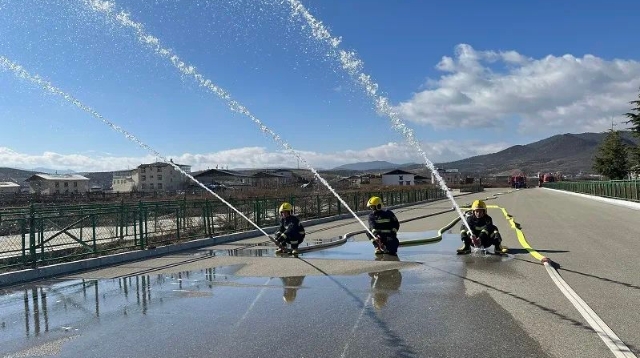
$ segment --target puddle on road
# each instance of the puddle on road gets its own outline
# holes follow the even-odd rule
[[[250,339],[251,333],[240,333],[242,329],[261,327],[271,330],[274,321],[297,320],[301,317],[310,322],[324,322],[325,312],[332,312],[331,317],[343,315],[355,319],[364,305],[369,305],[374,312],[400,306],[411,306],[416,297],[455,295],[463,292],[460,276],[470,264],[479,269],[492,269],[508,258],[496,257],[477,258],[455,255],[455,249],[461,244],[458,235],[448,234],[439,242],[418,246],[400,247],[398,256],[374,256],[372,244],[367,241],[350,241],[335,247],[302,253],[299,258],[303,260],[316,258],[379,261],[413,261],[426,263],[410,269],[383,269],[357,275],[265,277],[247,277],[236,275],[242,264],[164,274],[151,274],[113,279],[91,280],[49,280],[0,291],[0,353],[32,349],[39,342],[51,342],[70,337],[82,336],[68,341],[76,353],[91,348],[103,335],[117,332],[121,337],[135,337],[142,332],[148,332],[148,325],[152,323],[152,335],[158,335],[159,325],[168,324],[172,332],[214,332],[218,335],[230,334]],[[273,246],[254,246],[243,250],[211,250],[205,256],[275,256]],[[405,236],[414,239],[431,237],[432,231]]]
[[[257,327],[273,327],[274,322],[307,320],[311,321],[324,320],[327,312],[336,317],[346,315],[353,322],[365,305],[379,311],[402,300],[402,290],[406,294],[423,290],[426,275],[423,267],[408,271],[393,269],[354,275],[334,276],[240,277],[229,274],[238,268],[229,266],[166,275],[147,275],[115,279],[44,282],[17,288],[0,296],[0,356],[10,353],[36,351],[56,341],[64,341],[67,348],[75,352],[74,357],[92,344],[106,349],[106,341],[99,338],[117,332],[122,339],[118,346],[140,349],[141,345],[129,341],[145,332],[159,339],[157,330],[169,329],[179,336],[183,342],[191,342],[196,332],[215,332],[221,334],[241,335],[246,340],[252,340],[251,330]],[[445,280],[437,275],[431,278],[434,286],[429,290],[432,295],[438,288],[448,290]],[[449,285],[461,285],[456,277],[449,277]]]

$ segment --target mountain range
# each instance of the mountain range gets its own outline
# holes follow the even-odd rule
[[[498,175],[508,174],[515,170],[520,170],[526,173],[549,172],[561,172],[566,174],[593,173],[592,165],[594,156],[597,154],[599,147],[608,133],[590,133],[572,134],[568,133],[553,136],[536,142],[524,145],[515,145],[495,153],[475,156],[461,160],[443,163],[435,163],[436,167],[446,169],[457,169],[464,173],[478,173]],[[402,164],[396,164],[382,161],[347,164],[334,168],[335,171],[363,171],[401,169],[418,172],[428,172],[425,164],[412,163]],[[640,139],[636,138],[630,131],[620,131],[619,133],[624,143],[630,147],[637,147],[640,143]]]
[[[520,170],[528,174],[540,172],[561,172],[565,174],[593,173],[592,164],[599,147],[608,133],[590,133],[572,134],[568,133],[553,136],[536,142],[524,145],[516,145],[495,153],[476,156],[456,161],[444,163],[435,163],[436,167],[446,169],[457,169],[463,173],[467,173],[487,175],[501,175],[508,174],[515,170]],[[397,164],[384,161],[372,161],[347,164],[328,170],[323,170],[318,172],[336,175],[348,175],[366,172],[378,172],[396,169],[403,169],[418,173],[429,174],[425,164],[413,163]],[[11,168],[0,168],[0,181],[13,181],[23,185],[25,179],[36,173],[55,173],[56,169],[40,168],[26,170]],[[91,179],[91,185],[99,185],[103,187],[111,187],[112,172],[79,173]],[[640,140],[629,131],[619,131],[624,143],[631,147],[636,147],[640,144]],[[72,172],[65,170],[57,170],[59,174]]]
[[[367,162],[362,162],[347,164],[336,167],[331,170],[334,171],[362,171],[379,170],[400,168],[407,167],[412,165],[416,165],[416,163],[398,164],[393,163],[385,161],[371,161]]]
[[[439,164],[438,167],[445,168],[456,168],[463,172],[483,172],[493,174],[507,174],[514,170],[521,170],[526,173],[549,172],[561,172],[565,174],[594,173],[592,167],[594,158],[608,133],[591,133],[571,134],[567,133],[550,137],[527,145],[516,145],[492,154],[481,155],[452,162]],[[619,131],[623,143],[630,147],[638,147],[640,139],[635,137],[630,131]]]

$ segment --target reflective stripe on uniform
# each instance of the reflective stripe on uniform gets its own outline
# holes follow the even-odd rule
[[[383,219],[376,219],[375,222],[380,224],[383,223],[387,223],[391,221],[390,219],[386,219],[382,218]]]

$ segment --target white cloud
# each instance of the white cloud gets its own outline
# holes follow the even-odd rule
[[[144,162],[151,162],[155,160],[153,156],[139,157],[94,156],[83,154],[62,154],[54,152],[45,152],[41,154],[29,154],[17,152],[7,147],[0,147],[0,161],[3,167],[22,168],[27,169],[41,167],[53,169],[70,169],[76,171],[109,171],[133,168]]]
[[[32,154],[20,153],[5,147],[0,147],[0,161],[5,167],[22,168],[26,169],[41,167],[61,170],[68,169],[79,172],[86,171],[113,171],[136,167],[143,163],[149,163],[158,159],[152,156],[136,157],[120,157],[108,155],[66,154],[47,152],[40,154]],[[271,152],[261,147],[246,147],[210,153],[196,154],[166,155],[176,163],[191,165],[193,170],[199,170],[216,167],[243,168],[298,167],[297,158],[290,153],[281,151]],[[312,167],[329,169],[340,165],[358,162],[379,160],[400,163],[414,162],[423,164],[423,160],[412,147],[394,142],[364,149],[329,153],[322,153],[307,151],[298,151],[300,157],[308,162]],[[433,142],[423,145],[423,150],[432,162],[446,162],[466,158],[471,156],[495,152],[510,146],[505,143],[483,144],[476,142],[461,143],[457,141],[446,140],[439,142]],[[300,161],[300,168],[306,169],[304,162]]]
[[[435,68],[445,73],[437,80],[428,80],[426,89],[413,95],[410,100],[400,103],[395,109],[407,120],[440,128],[463,128],[500,126],[509,118],[517,117],[521,119],[519,126],[520,131],[529,133],[547,130],[557,131],[568,130],[575,133],[582,131],[601,131],[609,127],[613,118],[617,123],[625,119],[622,114],[630,110],[629,101],[636,99],[640,82],[640,62],[631,60],[607,60],[590,55],[575,57],[571,55],[557,56],[550,55],[539,59],[530,58],[513,51],[500,52],[490,51],[478,51],[465,44],[457,45],[454,57],[443,57]]]

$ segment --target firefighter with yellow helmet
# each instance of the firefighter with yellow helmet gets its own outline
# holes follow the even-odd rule
[[[477,247],[481,246],[487,248],[494,245],[496,254],[503,254],[507,252],[507,248],[501,245],[502,239],[498,229],[493,223],[492,217],[487,214],[487,207],[484,201],[480,200],[475,200],[472,204],[471,211],[471,215],[464,216],[469,227],[472,231],[470,233],[464,223],[461,227],[461,239],[463,242],[463,246],[457,250],[457,254],[469,254],[471,251],[471,245]]]
[[[298,250],[299,244],[303,242],[306,234],[303,226],[297,216],[293,215],[293,206],[287,202],[283,202],[280,207],[279,210],[281,217],[279,230],[275,234],[275,240],[279,247],[276,251],[276,253],[281,253],[288,252],[287,245],[291,246],[290,254],[298,254]]]
[[[369,228],[372,234],[366,233],[375,248],[375,254],[378,255],[384,254],[397,255],[397,251],[399,246],[399,242],[397,235],[400,225],[398,220],[394,213],[391,210],[382,208],[382,201],[380,197],[374,196],[368,200],[367,207],[372,210],[368,218]]]

